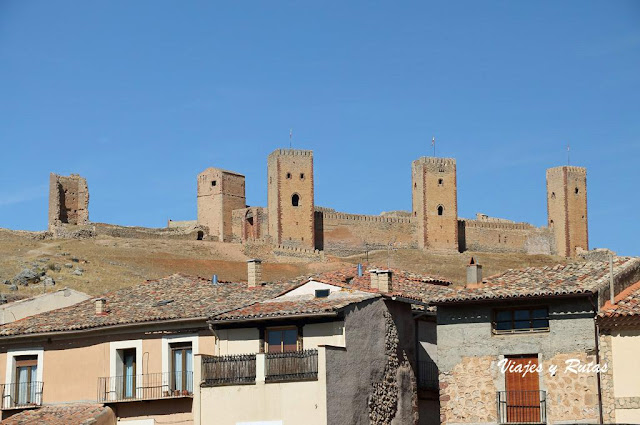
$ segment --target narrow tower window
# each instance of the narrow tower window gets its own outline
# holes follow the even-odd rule
[[[575,189],[575,194],[579,194],[579,189],[577,186]]]
[[[444,207],[441,205],[440,204],[437,208],[437,213],[440,217],[441,216],[443,215]]]
[[[299,206],[299,196],[298,194],[294,194],[292,197],[292,206],[296,207]]]
[[[291,173],[287,173],[286,176],[287,179],[291,179]]]
[[[443,185],[443,179],[441,178],[439,179],[438,180],[438,185],[441,186]]]
[[[304,173],[300,173],[300,178],[302,181],[305,177]]]

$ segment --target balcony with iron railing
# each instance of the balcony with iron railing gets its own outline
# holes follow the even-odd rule
[[[181,371],[177,372],[156,373],[137,375],[129,375],[106,377],[98,378],[98,392],[97,401],[102,403],[165,399],[170,398],[176,398],[193,397],[193,371]]]
[[[300,351],[276,353],[218,356],[202,356],[202,373],[201,386],[208,387],[227,385],[238,385],[255,384],[259,381],[267,383],[318,380],[318,349]]]
[[[546,391],[499,391],[497,395],[498,423],[502,424],[543,424],[547,422],[546,401]]]
[[[10,383],[1,385],[2,393],[2,410],[32,408],[42,406],[42,400],[43,382],[22,382],[20,383]]]

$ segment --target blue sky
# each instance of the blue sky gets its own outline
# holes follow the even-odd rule
[[[164,226],[167,219],[196,219],[195,176],[207,166],[224,167],[247,175],[247,203],[266,206],[266,155],[277,147],[287,147],[292,127],[294,147],[314,150],[316,204],[350,212],[372,214],[411,207],[410,164],[417,157],[430,154],[430,140],[435,135],[438,155],[457,158],[459,216],[472,217],[478,212],[539,225],[546,225],[545,168],[567,163],[566,144],[571,144],[571,164],[588,167],[589,234],[591,247],[608,247],[624,255],[640,255],[640,170],[640,2],[535,1],[481,2],[322,2],[34,1],[2,0],[0,8],[0,227],[35,230],[46,228],[48,173],[78,173],[89,179],[91,220],[129,225]]]

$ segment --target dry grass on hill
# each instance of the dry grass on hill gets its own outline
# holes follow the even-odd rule
[[[67,287],[95,295],[179,272],[206,277],[216,273],[220,280],[246,280],[246,261],[249,257],[243,252],[243,245],[202,241],[112,238],[108,237],[80,240],[36,240],[28,232],[18,232],[0,229],[0,282],[12,278],[23,269],[37,262],[56,282],[56,286],[46,291]],[[479,253],[447,254],[427,253],[415,250],[391,251],[389,263],[391,267],[429,275],[437,275],[458,283],[463,282],[466,275],[465,267],[471,255],[477,255],[484,267],[484,275],[488,276],[512,268],[558,264],[567,260],[558,257]],[[329,257],[326,263],[276,262],[272,255],[264,252],[263,279],[269,281],[283,279],[335,269],[364,260],[361,256],[342,258]],[[21,285],[16,293],[28,296],[44,292],[41,283],[25,287]],[[369,253],[370,264],[386,266],[388,259],[387,252]],[[0,292],[9,293],[9,286],[0,284]],[[77,267],[83,269],[82,275],[73,275]]]

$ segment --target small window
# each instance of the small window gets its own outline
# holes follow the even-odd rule
[[[217,180],[216,182],[215,180],[211,182],[211,186],[217,186]]]
[[[437,214],[440,216],[442,216],[444,211],[444,207],[441,205],[440,204],[437,208]]]
[[[576,195],[579,194],[579,189],[577,186],[575,189],[575,193]]]
[[[291,179],[291,173],[287,173],[286,176],[287,179]]]
[[[551,227],[555,226],[554,225],[554,221],[552,220],[550,220],[549,225]]]
[[[496,334],[548,331],[549,327],[548,307],[534,307],[530,308],[497,310],[494,312],[493,331]]]
[[[325,298],[329,296],[330,292],[330,290],[328,289],[316,289],[315,292],[315,297],[318,298]]]
[[[300,179],[303,180],[304,180],[305,177],[304,173],[300,173]]]
[[[439,179],[438,180],[438,184],[439,186],[443,186],[443,179],[441,178]]]
[[[414,183],[414,189],[417,188],[417,183]]]
[[[292,206],[297,207],[299,206],[299,202],[300,198],[298,194],[294,194],[292,197]]]
[[[37,380],[37,355],[30,355],[28,356],[19,356],[15,357],[15,378],[12,396],[17,406],[27,406],[41,403],[41,392]]]
[[[294,327],[289,328],[273,329],[267,330],[267,342],[268,348],[267,352],[271,353],[294,352],[298,350],[298,330]]]
[[[556,197],[556,196],[555,192],[552,192],[551,197],[551,199],[555,199]]]

